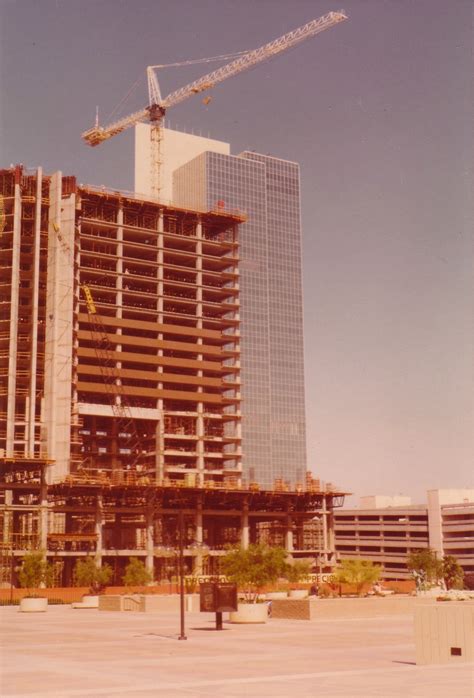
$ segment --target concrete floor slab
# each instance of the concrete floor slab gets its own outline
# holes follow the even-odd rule
[[[403,607],[403,613],[361,617],[360,605],[354,607],[356,617],[322,617],[317,621],[270,620],[266,625],[250,626],[225,624],[222,632],[215,631],[213,615],[188,612],[186,619],[188,641],[178,641],[179,618],[175,611],[149,614],[73,610],[67,606],[51,606],[46,614],[20,614],[15,607],[0,609],[1,698],[186,698],[252,698],[263,697],[320,698],[474,698],[474,666],[470,664],[435,666],[415,666],[413,608]],[[344,616],[351,615],[346,606]]]

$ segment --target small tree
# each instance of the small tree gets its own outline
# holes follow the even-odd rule
[[[43,585],[48,586],[52,584],[54,573],[54,569],[52,564],[47,562],[44,551],[33,551],[26,554],[23,558],[22,565],[18,569],[18,579],[21,587],[28,589],[28,597],[34,597],[39,595],[32,593],[31,589],[37,589]]]
[[[244,592],[246,602],[256,604],[260,590],[266,585],[273,583],[286,572],[286,551],[282,548],[276,547],[272,548],[264,545],[250,545],[247,550],[240,547],[229,548],[225,556],[221,559],[220,569],[225,574],[229,581],[234,582]]]
[[[468,590],[474,591],[474,573],[469,573],[464,576],[464,588]]]
[[[311,561],[304,559],[294,560],[291,562],[286,564],[284,575],[290,583],[297,583],[301,582],[306,578],[307,578],[311,571]]]
[[[370,560],[354,559],[346,559],[341,561],[340,567],[335,570],[334,577],[336,582],[355,585],[358,596],[361,596],[364,585],[375,583],[380,577],[382,570],[380,566],[374,565]]]
[[[73,574],[74,586],[88,586],[91,594],[99,594],[110,581],[113,575],[113,569],[107,564],[97,567],[95,560],[91,557],[86,557],[84,560],[78,559],[74,568]]]
[[[123,577],[123,582],[126,587],[143,586],[152,581],[152,574],[147,569],[144,563],[137,558],[131,557],[126,567]]]
[[[407,559],[407,567],[411,572],[415,580],[417,590],[425,590],[434,584],[438,584],[439,580],[443,577],[443,564],[441,560],[438,560],[436,552],[429,548],[415,551],[410,554]]]
[[[185,589],[186,594],[191,594],[195,593],[198,588],[199,584],[199,577],[195,575],[186,575],[184,579],[184,583]]]
[[[463,589],[464,570],[462,568],[455,557],[450,555],[445,555],[442,562],[442,575],[447,589]]]

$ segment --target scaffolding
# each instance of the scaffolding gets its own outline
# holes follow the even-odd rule
[[[154,203],[132,195],[78,186],[74,178],[17,169],[0,171],[0,191],[4,209],[4,229],[0,239],[0,260],[5,271],[0,281],[0,417],[0,488],[1,574],[11,577],[11,560],[21,558],[28,549],[42,549],[55,564],[58,583],[71,584],[74,562],[87,555],[113,563],[117,579],[129,556],[140,556],[157,579],[164,572],[159,548],[175,536],[177,515],[183,510],[189,536],[210,546],[207,572],[218,573],[220,555],[227,544],[281,539],[294,556],[317,555],[316,544],[329,565],[332,558],[331,511],[342,504],[345,493],[310,476],[294,487],[280,477],[268,491],[242,478],[240,419],[240,337],[238,225],[243,216],[223,211],[200,212]],[[308,520],[317,514],[326,522],[322,535],[305,533]],[[68,343],[55,345],[54,322],[69,336]],[[186,567],[195,571],[203,565],[187,548]],[[61,371],[60,400],[55,381]]]

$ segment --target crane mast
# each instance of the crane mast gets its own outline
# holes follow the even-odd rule
[[[153,197],[159,197],[160,185],[162,123],[167,109],[180,103],[189,97],[208,90],[221,82],[250,68],[257,64],[292,48],[309,38],[347,19],[347,15],[342,11],[326,14],[254,50],[249,51],[223,66],[201,77],[187,85],[171,93],[162,100],[158,81],[153,71],[154,66],[148,66],[147,73],[149,96],[149,106],[101,128],[98,124],[82,133],[82,137],[89,146],[96,146],[140,122],[145,121],[150,122],[151,156],[151,192]]]

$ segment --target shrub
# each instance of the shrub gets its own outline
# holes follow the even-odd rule
[[[137,558],[130,558],[129,562],[125,569],[123,580],[124,585],[128,587],[139,586],[144,586],[152,581],[152,576],[142,561]]]
[[[311,568],[311,562],[302,558],[301,560],[295,560],[292,562],[286,564],[284,575],[290,583],[298,583],[303,581],[310,574]]]
[[[28,589],[28,596],[37,596],[30,591],[36,589],[43,585],[47,586],[52,584],[53,578],[53,565],[47,562],[45,555],[43,551],[33,551],[26,554],[23,558],[22,564],[18,571],[18,579],[21,587]]]
[[[110,581],[113,575],[113,570],[107,563],[101,567],[97,567],[95,560],[91,557],[88,557],[83,560],[77,560],[73,573],[74,586],[88,586],[91,594],[99,594],[107,585]]]
[[[417,590],[426,590],[433,584],[437,584],[443,576],[443,564],[441,560],[438,560],[436,552],[429,548],[415,551],[410,554],[407,559],[407,568],[411,571],[415,581]]]
[[[261,589],[266,585],[275,583],[278,578],[284,576],[287,566],[286,559],[287,553],[283,548],[260,545],[250,545],[247,550],[240,547],[232,547],[228,549],[226,554],[221,560],[221,570],[231,582],[235,583],[244,593],[246,601],[256,603]]]
[[[327,587],[331,590],[332,594],[332,595],[336,595],[341,592],[340,591],[340,587],[341,583],[337,578],[335,574],[331,574],[327,579],[326,583]]]
[[[322,585],[321,587],[320,585],[318,592],[318,596],[321,598],[330,598],[334,596],[334,592],[333,591],[330,587],[326,585]]]
[[[450,555],[445,555],[442,562],[442,575],[447,589],[463,589],[464,570],[462,568],[455,557]]]
[[[464,576],[464,587],[468,590],[474,591],[474,573],[469,573]]]
[[[199,580],[197,576],[190,575],[186,575],[184,579],[185,590],[187,594],[191,594],[195,593],[198,588],[199,582]]]
[[[361,595],[364,585],[376,582],[380,577],[382,570],[381,566],[374,565],[371,561],[359,559],[346,559],[341,562],[340,567],[336,569],[334,576],[336,581],[340,583],[346,583],[356,585],[357,594]]]

